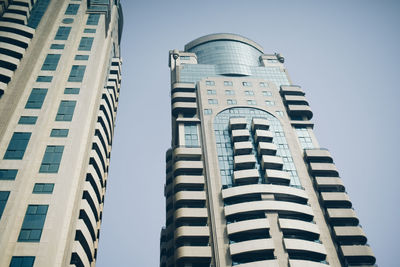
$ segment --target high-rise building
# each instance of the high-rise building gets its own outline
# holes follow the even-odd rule
[[[212,266],[216,267],[235,266],[251,267],[260,266],[322,267],[327,266],[374,266],[375,258],[370,248],[329,151],[319,146],[313,131],[312,112],[301,87],[293,84],[284,66],[284,58],[279,54],[265,54],[262,47],[255,42],[241,36],[230,34],[212,34],[197,39],[187,44],[184,51],[173,50],[168,54],[171,74],[172,138],[171,147],[166,154],[166,222],[161,232],[160,245],[160,266]]]
[[[120,41],[123,19],[119,0],[2,0],[0,4],[0,241],[0,266],[22,267],[95,266],[110,155],[121,79]]]

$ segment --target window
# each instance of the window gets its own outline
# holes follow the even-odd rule
[[[265,102],[267,106],[274,106],[275,104],[275,102],[273,101],[266,100]]]
[[[218,100],[216,99],[208,99],[208,103],[211,104],[218,104]]]
[[[52,129],[50,136],[51,137],[67,137],[69,132],[69,130],[67,129]]]
[[[213,81],[206,81],[206,85],[213,86],[215,85],[215,82]]]
[[[42,17],[46,11],[47,8],[50,1],[51,0],[43,0],[39,1],[34,1],[36,2],[33,6],[33,7],[30,13],[29,19],[27,25],[32,28],[36,29],[40,22]],[[15,3],[11,3],[15,5],[19,4],[26,3],[28,8],[28,2],[24,1],[13,1]],[[31,4],[33,3],[31,0]],[[11,1],[7,1],[10,2],[12,2]]]
[[[298,139],[302,148],[305,149],[314,148],[314,146],[312,142],[312,139],[309,133],[307,128],[297,128],[295,129],[298,137]]]
[[[100,16],[100,14],[89,14],[86,24],[87,25],[98,25],[99,20]]]
[[[82,37],[80,42],[78,50],[81,51],[89,51],[91,50],[94,38],[95,37]]]
[[[180,60],[190,60],[190,56],[180,56]]]
[[[52,78],[54,77],[50,76],[38,76],[36,82],[52,82]]]
[[[228,99],[227,102],[227,104],[231,105],[236,104],[237,104],[237,101],[234,99]]]
[[[207,90],[207,94],[210,95],[216,95],[216,90]]]
[[[1,218],[1,217],[5,208],[9,195],[10,192],[8,191],[0,191],[0,220]]]
[[[33,256],[13,256],[9,267],[33,267],[34,261],[35,261],[35,257]]]
[[[204,109],[204,113],[205,115],[209,115],[212,114],[212,110],[210,109]]]
[[[246,90],[248,91],[245,91],[245,95],[252,96],[254,95],[254,92],[250,90]]]
[[[86,28],[88,29],[84,29],[84,33],[96,33],[96,29],[92,29]]]
[[[224,86],[233,86],[233,82],[231,81],[224,81]]]
[[[272,96],[272,92],[270,91],[262,91],[263,96]]]
[[[58,29],[57,34],[56,32],[55,40],[67,40],[69,36],[71,29],[71,27],[60,26]]]
[[[76,101],[68,100],[62,100],[60,104],[56,117],[56,121],[71,121],[73,116],[74,110],[76,105]]]
[[[39,109],[41,108],[47,93],[48,89],[42,88],[33,88],[27,102],[25,106],[26,109]]]
[[[256,101],[254,100],[247,100],[247,104],[250,105],[256,105]]]
[[[69,82],[82,82],[86,67],[85,65],[73,65],[68,79]]]
[[[29,142],[31,136],[31,132],[14,132],[4,156],[4,159],[22,159],[24,155],[27,146]]]
[[[235,95],[235,91],[233,90],[225,90],[225,94],[228,95]]]
[[[18,122],[18,124],[29,124],[34,125],[36,122],[38,117],[36,116],[21,116]]]
[[[41,173],[57,173],[58,171],[63,152],[64,146],[47,146],[41,165],[39,171]]]
[[[45,70],[52,71],[56,70],[57,66],[61,56],[61,54],[48,54],[42,66],[41,70]]]
[[[80,88],[65,88],[64,93],[65,94],[79,94],[80,90]]]
[[[78,4],[69,4],[65,12],[65,15],[76,15],[78,11],[80,5]]]
[[[20,233],[18,238],[18,242],[39,242],[40,240],[48,209],[48,205],[29,205],[26,212],[25,216]]]
[[[54,184],[52,183],[35,183],[32,194],[33,193],[36,194],[52,194],[54,188]]]
[[[276,114],[280,117],[284,117],[284,112],[282,111],[276,111]]]
[[[197,125],[195,124],[184,124],[185,140],[185,146],[188,147],[199,147],[199,140],[197,130]]]
[[[75,58],[75,60],[88,60],[89,59],[89,55],[76,55]]]
[[[63,44],[52,44],[50,48],[51,49],[61,49],[61,50],[65,48],[65,45]]]
[[[267,87],[267,84],[264,82],[260,82],[259,85],[261,87]]]
[[[0,180],[15,180],[16,176],[18,172],[18,170],[14,169],[0,169]]]
[[[252,83],[250,82],[242,82],[242,85],[246,87],[251,87],[252,85]]]

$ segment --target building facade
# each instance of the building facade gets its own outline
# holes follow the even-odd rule
[[[197,39],[187,44],[184,51],[172,50],[169,54],[169,63],[171,74],[172,141],[166,155],[166,181],[165,186],[166,208],[166,222],[161,232],[160,245],[160,267],[181,266],[244,266],[316,267],[333,266],[375,266],[375,258],[370,248],[329,151],[320,147],[313,132],[312,112],[301,87],[293,84],[285,69],[283,57],[279,54],[265,54],[261,46],[247,38],[231,34],[212,34]]]
[[[0,266],[23,267],[40,266],[95,266],[110,155],[121,80],[120,42],[123,23],[122,10],[118,0],[4,0],[0,2],[0,246]]]

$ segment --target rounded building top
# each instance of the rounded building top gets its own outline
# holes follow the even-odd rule
[[[263,49],[260,45],[253,41],[245,37],[236,34],[228,33],[217,33],[215,34],[211,34],[203,36],[192,41],[185,45],[185,51],[189,51],[197,46],[210,42],[215,41],[233,41],[240,42],[253,47],[259,51],[259,52],[264,54]]]

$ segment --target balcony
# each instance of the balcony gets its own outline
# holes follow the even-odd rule
[[[282,86],[280,87],[280,91],[281,95],[297,95],[304,96],[305,94],[303,90],[302,90],[300,86],[296,86],[295,85],[291,86]]]
[[[290,267],[328,267],[329,265],[323,263],[310,261],[306,260],[297,260],[289,259],[289,261]]]
[[[280,156],[276,156],[262,155],[261,161],[261,165],[262,169],[269,169],[278,170],[282,170],[283,166],[283,161],[281,157]]]
[[[334,177],[315,177],[315,181],[317,188],[320,192],[344,192],[345,190],[345,188],[341,179],[342,178]]]
[[[172,104],[172,113],[175,117],[176,116],[180,113],[185,114],[192,116],[196,114],[197,110],[197,103],[193,102],[177,102]]]
[[[252,131],[261,130],[268,130],[270,126],[269,121],[267,119],[259,118],[253,118],[252,123]]]
[[[202,149],[199,147],[189,147],[179,146],[181,147],[176,147],[173,151],[173,155],[175,159],[176,160],[185,159],[200,160],[202,155]]]
[[[360,226],[338,226],[334,227],[334,232],[337,240],[340,244],[345,245],[355,245],[353,244],[361,245],[365,245],[367,241],[366,235],[365,234]]]
[[[192,92],[174,92],[171,97],[171,99],[172,103],[181,102],[196,102],[196,93]]]
[[[174,198],[176,205],[180,204],[191,203],[203,203],[201,204],[205,205],[206,198],[205,191],[180,191],[176,193]]]
[[[351,208],[352,204],[348,196],[345,192],[322,192],[321,195],[321,199],[325,208]]]
[[[287,111],[289,115],[289,116],[300,117],[306,117],[309,121],[313,116],[313,114],[310,107],[306,105],[295,105],[289,104],[287,107]]]
[[[264,218],[262,219],[258,219],[248,220],[237,222],[232,223],[227,225],[227,232],[228,236],[240,234],[246,234],[247,232],[251,232],[259,230],[268,230],[270,227],[268,219]]]
[[[309,163],[311,174],[314,176],[319,176],[330,177],[328,176],[335,177],[339,177],[339,173],[334,163],[316,163],[312,162],[310,163]]]
[[[306,100],[305,96],[299,95],[285,95],[284,94],[283,99],[286,104],[303,105],[309,105],[308,101]]]
[[[274,143],[260,142],[258,144],[258,153],[261,155],[268,155],[275,156],[277,152],[277,147]]]
[[[256,161],[256,159],[254,155],[236,155],[238,156],[234,156],[234,169],[237,170],[250,169],[254,169]]]
[[[204,188],[204,184],[205,180],[204,181],[204,176],[196,176],[183,175],[175,177],[174,182],[175,191],[176,190],[183,188],[194,188],[199,189]]]
[[[250,136],[250,134],[248,130],[246,129],[242,129],[238,130],[232,130],[232,138],[233,142],[239,142],[248,141]]]
[[[176,249],[176,259],[178,262],[193,263],[203,263],[210,262],[211,258],[211,247],[207,246],[183,246]]]
[[[306,260],[311,259],[317,261],[322,261],[326,259],[326,251],[324,245],[320,243],[318,243],[311,241],[298,239],[294,239],[284,238],[284,244],[287,251],[289,255],[289,258],[301,259]]]
[[[208,226],[181,226],[176,229],[174,235],[176,240],[182,238],[199,238],[206,237],[208,238],[210,234]]]
[[[234,171],[234,181],[236,184],[240,184],[257,183],[260,177],[257,169],[244,169],[246,170],[242,170]]]
[[[359,221],[353,209],[338,209],[332,208],[334,209],[327,209],[327,213],[329,218],[330,224],[333,226],[357,226],[359,222]]]
[[[266,180],[268,183],[285,185],[289,185],[290,183],[290,176],[288,172],[280,170],[276,170],[266,169],[265,172],[265,176]]]
[[[343,255],[345,259],[349,265],[371,265],[375,264],[376,260],[372,251],[370,247],[365,245],[357,245],[351,246],[343,245],[345,246],[341,246],[341,248]]]
[[[303,236],[309,240],[318,240],[320,235],[319,227],[315,224],[310,222],[306,222],[298,220],[288,219],[284,219],[280,218],[279,221],[280,228],[285,235],[295,235],[293,236],[299,235]]]
[[[243,142],[235,142],[234,145],[234,154],[237,155],[241,155],[250,154],[252,152],[253,146],[251,142],[249,141],[245,141]]]
[[[241,117],[239,118],[230,118],[229,123],[230,130],[246,129],[247,121],[245,118]]]
[[[236,258],[244,258],[245,254],[266,253],[270,253],[272,254],[274,250],[274,244],[272,239],[268,238],[269,239],[261,239],[245,241],[236,243],[230,244],[230,253],[233,259]]]
[[[203,166],[203,162],[201,161],[178,161],[174,163],[173,167],[173,171],[175,175],[175,176],[184,175],[200,175],[202,174]]]
[[[304,156],[307,162],[329,163],[333,163],[333,160],[331,155],[329,151],[325,149],[305,149],[304,152]]]
[[[272,142],[273,138],[273,136],[271,132],[266,130],[256,130],[255,133],[255,139],[257,143],[260,142]]]

